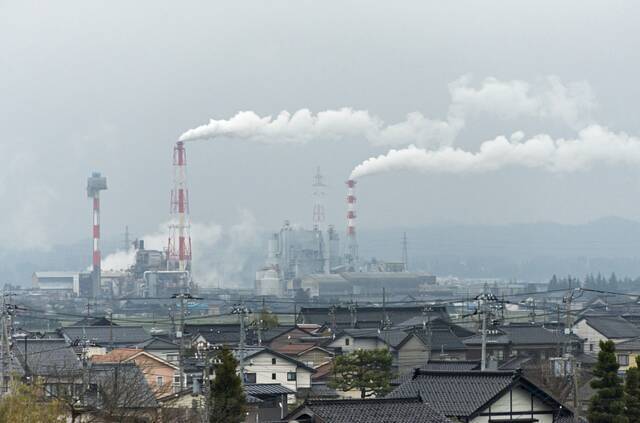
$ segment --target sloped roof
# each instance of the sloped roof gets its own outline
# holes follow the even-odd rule
[[[157,356],[147,352],[143,349],[131,348],[118,348],[102,355],[95,355],[90,358],[93,363],[118,363],[130,361],[135,361],[136,358],[143,356],[149,359],[168,367],[175,369],[179,368],[178,367]]]
[[[500,326],[500,330],[506,334],[511,342],[517,345],[540,344],[559,343],[568,342],[578,339],[560,332],[548,329],[539,324],[528,324],[512,323],[508,325]]]
[[[364,399],[309,399],[300,408],[290,415],[303,411],[306,415],[309,411],[325,423],[369,423],[373,422],[396,423],[404,423],[408,422],[419,423],[451,423],[451,421],[422,400],[417,396],[413,398],[388,398]]]
[[[414,376],[397,387],[388,397],[395,398],[421,395],[428,403],[447,416],[470,416],[503,390],[510,386],[513,381],[514,372],[440,371],[425,371],[419,370]]]
[[[636,337],[616,344],[616,351],[640,351],[640,337]]]
[[[341,337],[344,333],[345,334],[355,339],[361,338],[362,339],[377,339],[382,342],[386,343],[390,346],[394,348],[398,347],[404,340],[412,335],[412,334],[400,329],[381,330],[374,328],[370,328],[368,329],[343,329],[342,333],[335,338]]]
[[[416,335],[420,337],[426,345],[431,345],[431,351],[441,351],[464,350],[466,347],[461,338],[457,336],[450,330],[445,328],[446,329],[435,329],[431,330],[430,335],[422,331],[415,331]]]
[[[283,385],[275,383],[269,384],[262,384],[244,383],[244,389],[246,394],[256,396],[258,397],[262,395],[286,395],[295,394],[295,391],[285,387]]]
[[[154,394],[150,388],[143,373],[134,363],[93,363],[89,369],[89,380],[91,385],[96,385],[98,390],[107,390],[110,395],[93,396],[89,399],[93,406],[99,408],[103,406],[100,402],[104,398],[112,398],[115,404],[112,404],[127,409],[150,408],[156,408],[158,404]]]
[[[405,381],[387,396],[393,398],[420,395],[424,400],[446,416],[464,418],[472,416],[479,412],[509,388],[518,383],[528,388],[543,401],[559,407],[561,404],[548,394],[530,382],[518,372],[508,371],[427,371],[418,369],[414,373],[413,377]]]
[[[586,320],[587,324],[609,339],[633,338],[640,336],[640,329],[622,317],[618,316],[596,315],[586,315],[577,320],[576,324],[582,320]]]
[[[165,339],[157,337],[153,337],[136,345],[135,344],[135,348],[139,348],[150,351],[157,350],[178,350],[180,347],[176,344]]]
[[[317,372],[314,368],[310,367],[301,361],[289,356],[273,350],[269,348],[265,347],[250,347],[244,349],[244,361],[251,359],[251,358],[263,353],[270,354],[283,359],[292,363],[299,367],[303,368],[313,373]],[[240,352],[238,349],[232,351],[235,358],[239,360]]]
[[[43,376],[63,376],[68,376],[81,370],[81,364],[72,347],[67,344],[64,339],[26,339],[26,345],[27,358],[26,363],[30,373]],[[20,362],[21,366],[25,366],[25,340],[17,340],[14,345],[17,350],[17,355]]]
[[[142,326],[66,326],[60,330],[71,340],[81,339],[85,338],[102,346],[107,346],[111,343],[122,345],[135,345],[149,338],[149,336]]]
[[[481,366],[480,360],[429,360],[425,366],[425,370],[452,371],[464,371],[479,370]]]

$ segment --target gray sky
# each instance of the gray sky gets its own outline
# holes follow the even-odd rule
[[[0,0],[0,121],[3,164],[0,175],[1,242],[19,247],[44,246],[88,237],[91,207],[85,196],[86,177],[93,170],[100,170],[109,178],[109,190],[103,196],[103,229],[105,237],[119,237],[127,223],[135,234],[152,232],[168,217],[172,145],[180,134],[211,119],[226,119],[243,109],[265,115],[308,108],[315,112],[347,106],[366,110],[387,122],[398,122],[414,110],[433,118],[445,119],[450,103],[448,84],[465,74],[534,83],[553,74],[565,82],[588,82],[598,102],[592,118],[609,129],[638,135],[637,100],[640,96],[640,59],[638,51],[640,5],[634,1],[589,1],[463,2],[279,1],[103,2],[71,1],[40,2]],[[625,165],[566,174],[515,168],[477,175],[390,173],[372,176],[359,183],[359,225],[364,228],[443,222],[526,222],[543,220],[576,223],[610,215],[637,219],[640,214],[640,171]],[[329,140],[296,145],[269,145],[233,140],[201,142],[188,145],[192,219],[227,226],[239,223],[249,211],[258,227],[276,229],[284,219],[311,225],[311,179],[315,166],[320,165],[329,181],[327,220],[344,227],[344,182],[354,166],[371,155],[384,154],[389,147],[371,145],[363,139]],[[529,134],[544,132],[556,136],[574,136],[575,130],[547,120],[523,119],[507,120],[484,115],[470,118],[454,143],[472,150],[485,140],[522,129]]]

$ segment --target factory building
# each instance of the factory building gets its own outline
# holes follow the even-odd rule
[[[379,297],[384,287],[389,295],[411,295],[423,290],[430,285],[436,285],[436,276],[423,273],[399,272],[346,272],[344,273],[327,275],[323,274],[312,274],[302,277],[300,287],[308,293],[310,297],[338,298],[346,296],[371,297]]]
[[[273,234],[268,241],[268,253],[264,267],[256,272],[255,286],[257,295],[274,296],[283,296],[288,288],[292,287],[292,281],[300,279],[307,275],[314,274],[328,274],[332,271],[339,270],[342,263],[342,258],[340,254],[340,240],[338,234],[331,225],[325,234],[317,227],[310,230],[293,226],[286,220],[279,232]]]

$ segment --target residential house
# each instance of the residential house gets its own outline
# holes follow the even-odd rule
[[[91,359],[91,363],[122,363],[133,362],[138,366],[144,375],[148,385],[156,397],[161,397],[180,389],[180,372],[178,366],[167,361],[142,349],[122,349],[115,349],[104,355],[94,355]]]
[[[148,384],[144,375],[137,365],[131,361],[121,363],[92,363],[89,369],[89,390],[85,396],[88,404],[87,413],[93,415],[91,421],[102,421],[109,422],[113,421],[134,422],[157,421],[158,415],[158,404],[155,394]]]
[[[501,364],[514,357],[523,355],[543,360],[553,357],[559,357],[566,353],[572,353],[576,354],[582,351],[582,342],[579,337],[572,335],[567,335],[558,331],[547,329],[542,324],[520,323],[511,323],[507,325],[497,326],[487,329],[487,357],[489,361]],[[475,335],[464,340],[463,342],[467,348],[467,358],[473,360],[481,359],[482,341],[482,335]]]
[[[393,324],[399,325],[399,324],[417,316],[423,316],[425,313],[424,307],[420,306],[388,306],[384,308],[379,306],[358,306],[358,304],[350,306],[339,306],[335,307],[319,306],[313,306],[301,307],[298,319],[303,323],[309,323],[326,326],[330,328],[340,329],[351,328],[381,328],[385,317]],[[433,320],[439,318],[445,321],[449,319],[446,306],[436,305],[430,307],[430,309],[426,314],[428,319]]]
[[[572,332],[585,341],[584,352],[596,355],[600,351],[599,342],[610,340],[617,344],[640,336],[640,328],[620,316],[604,315],[592,315],[585,315],[581,317],[572,325]]]
[[[57,397],[64,396],[69,398],[79,393],[82,386],[82,366],[73,349],[62,339],[24,339],[15,339],[14,348],[17,364],[20,369],[19,374],[24,377],[39,378],[43,384],[47,395]]]
[[[504,420],[510,422],[521,421],[547,423],[553,423],[559,417],[572,415],[571,411],[545,391],[531,382],[519,372],[487,371],[431,371],[416,369],[412,377],[404,381],[386,397],[391,398],[402,398],[419,396],[436,410],[449,418],[470,423],[484,423]]]
[[[109,325],[105,326],[68,326],[58,329],[60,333],[69,344],[76,344],[80,341],[85,339],[91,343],[89,355],[98,354],[102,354],[115,348],[122,348],[131,347],[144,341],[149,339],[149,335],[142,326],[126,326]]]
[[[176,364],[179,362],[179,345],[170,341],[167,339],[159,337],[154,337],[133,346],[135,349],[141,349],[171,363]]]
[[[620,342],[621,343],[616,344],[616,353],[617,359],[619,366],[619,372],[624,373],[630,368],[637,367],[637,360],[640,355],[640,337],[636,337],[629,340]]]
[[[369,423],[373,422],[396,423],[451,423],[451,420],[421,399],[418,395],[411,398],[387,398],[365,399],[309,399],[289,414],[285,420],[289,422],[320,423]]]
[[[277,383],[295,392],[297,397],[305,397],[311,387],[311,375],[315,373],[315,369],[298,360],[286,355],[272,350],[268,348],[261,348],[248,348],[244,350],[244,378],[246,383],[261,384],[272,384]],[[234,350],[234,354],[238,360],[240,356],[239,350]]]
[[[288,409],[288,396],[294,394],[294,392],[278,384],[243,384],[246,401],[246,415],[244,421],[246,423],[281,421]],[[167,395],[158,399],[161,406],[162,421],[171,422],[192,423],[200,423],[205,410],[205,404],[207,400],[201,390],[189,389]]]

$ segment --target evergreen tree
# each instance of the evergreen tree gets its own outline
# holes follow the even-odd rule
[[[640,423],[640,369],[637,367],[632,367],[627,370],[625,384],[625,399],[626,409],[625,414],[628,419],[629,423]],[[638,358],[636,355],[636,365],[640,365]]]
[[[591,387],[596,390],[595,394],[591,398],[588,415],[588,419],[590,423],[629,423],[625,413],[624,389],[621,379],[618,375],[619,366],[615,354],[615,344],[611,341],[600,341],[600,351],[598,355],[598,361],[594,370],[594,379],[591,383]]]
[[[358,390],[362,399],[372,396],[381,396],[389,392],[390,386],[392,359],[391,353],[386,349],[375,349],[373,350],[358,350],[336,357],[334,367],[334,377],[329,383],[330,387],[344,391]]]
[[[612,273],[609,279],[608,287],[608,290],[617,291],[618,289],[618,280],[615,273]]]
[[[239,423],[244,421],[244,412],[246,400],[240,377],[236,372],[238,362],[233,356],[231,352],[228,348],[224,347],[218,354],[219,363],[215,369],[215,378],[211,384],[209,399],[209,423]]]

